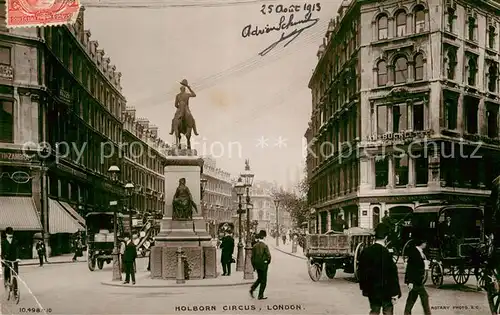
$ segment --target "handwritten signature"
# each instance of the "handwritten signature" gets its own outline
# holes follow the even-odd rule
[[[264,56],[270,52],[277,47],[280,43],[284,43],[282,47],[287,47],[291,43],[303,32],[308,29],[312,27],[319,22],[319,18],[312,18],[312,14],[310,12],[306,14],[304,19],[299,20],[295,20],[295,14],[289,14],[287,21],[287,16],[281,16],[280,20],[278,24],[274,26],[267,26],[260,30],[257,26],[252,30],[252,25],[248,25],[243,28],[242,35],[244,38],[252,36],[257,36],[274,32],[279,31],[283,31],[279,39],[259,53],[260,56]],[[298,27],[287,34],[286,30],[294,27]]]

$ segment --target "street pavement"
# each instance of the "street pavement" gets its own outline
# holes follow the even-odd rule
[[[20,267],[20,274],[25,284],[21,288],[21,301],[19,305],[13,305],[2,297],[2,314],[24,314],[36,312],[36,308],[41,306],[46,309],[46,314],[196,314],[200,313],[219,314],[254,314],[258,312],[269,314],[368,314],[368,300],[362,297],[357,283],[352,280],[352,276],[338,271],[335,279],[328,279],[324,275],[319,282],[312,282],[308,275],[305,260],[278,251],[270,244],[272,258],[266,295],[270,298],[264,301],[252,300],[248,293],[248,286],[223,287],[137,288],[132,286],[126,287],[114,287],[101,285],[101,281],[108,281],[112,276],[111,265],[106,265],[103,270],[89,271],[86,264],[54,264],[43,267],[31,266]],[[433,314],[486,314],[487,310],[485,294],[467,287],[461,290],[449,284],[445,289],[438,289],[428,286],[431,302],[434,307],[450,308],[446,309],[435,309]],[[396,314],[402,314],[408,290],[402,286],[403,298],[396,306]],[[147,259],[140,259],[137,266],[140,271],[146,269]],[[417,301],[413,315],[423,314],[421,305]],[[448,278],[444,283],[451,284],[453,280]]]

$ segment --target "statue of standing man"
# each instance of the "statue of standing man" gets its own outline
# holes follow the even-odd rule
[[[196,97],[196,95],[189,85],[187,80],[185,79],[180,82],[181,85],[180,92],[176,96],[175,102],[175,106],[177,109],[173,119],[172,120],[170,135],[173,135],[176,130],[182,129],[191,127],[195,135],[199,135],[196,128],[196,123],[194,118],[191,113],[189,107],[189,99],[192,97]],[[184,128],[180,125],[184,122],[185,124]],[[186,93],[186,87],[190,91]],[[184,130],[179,132],[184,134]]]

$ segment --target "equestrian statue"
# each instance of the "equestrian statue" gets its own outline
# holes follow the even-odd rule
[[[180,150],[181,146],[180,141],[181,137],[181,133],[185,135],[187,142],[187,149],[191,149],[191,144],[190,140],[192,130],[195,135],[199,135],[196,128],[196,123],[194,117],[193,117],[189,108],[189,99],[196,96],[195,92],[191,88],[188,83],[189,82],[185,79],[180,82],[181,86],[180,89],[180,93],[176,95],[175,102],[176,111],[173,119],[172,120],[170,135],[173,135],[175,132],[176,144]],[[186,93],[186,87],[190,91]]]

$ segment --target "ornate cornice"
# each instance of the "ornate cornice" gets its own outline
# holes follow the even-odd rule
[[[168,156],[166,160],[165,166],[198,166],[202,168],[204,163],[204,160],[200,157],[196,158],[184,156]]]

